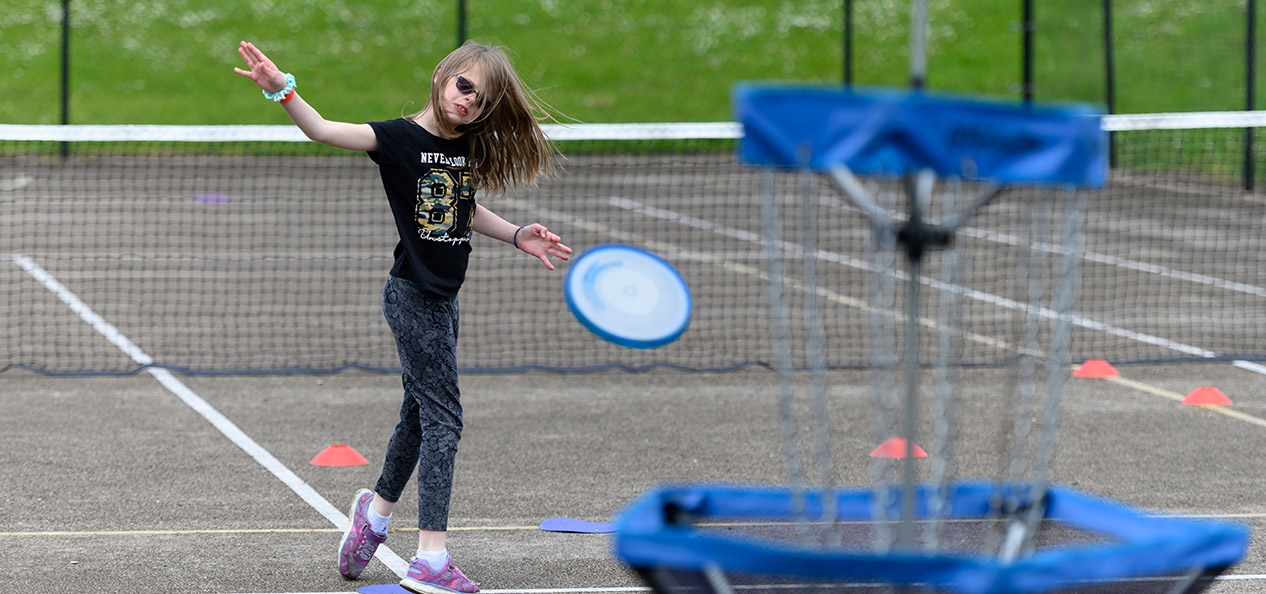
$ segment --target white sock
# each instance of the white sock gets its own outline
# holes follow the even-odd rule
[[[388,522],[391,516],[383,516],[379,514],[374,510],[372,505],[370,505],[367,511],[366,518],[370,525],[371,530],[378,534],[386,534]]]
[[[419,559],[425,562],[432,571],[438,571],[444,568],[448,560],[448,555],[447,550],[435,551],[424,551],[420,549],[415,552],[415,558]]]

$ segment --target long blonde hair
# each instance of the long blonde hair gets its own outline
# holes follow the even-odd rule
[[[555,169],[554,158],[558,151],[539,126],[539,119],[554,120],[532,90],[522,82],[502,48],[468,41],[439,62],[435,70],[428,108],[441,105],[443,90],[449,79],[477,64],[481,66],[483,77],[479,91],[481,99],[486,102],[479,119],[467,125],[454,127],[442,114],[436,114],[435,122],[441,134],[447,137],[466,136],[471,148],[470,159],[474,186],[493,196],[533,185],[538,178],[552,174]]]

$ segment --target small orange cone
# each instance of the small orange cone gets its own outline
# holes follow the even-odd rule
[[[1206,405],[1225,406],[1231,406],[1233,403],[1224,393],[1215,387],[1204,386],[1200,387],[1188,394],[1182,402],[1187,405],[1200,406]]]
[[[320,466],[351,466],[368,465],[368,460],[361,455],[353,448],[345,444],[333,444],[321,452],[312,459],[310,464]]]
[[[887,440],[870,452],[870,457],[901,459],[906,457],[907,441],[904,437],[894,437]],[[926,458],[927,454],[923,449],[916,444],[913,444],[913,458]]]
[[[1101,359],[1089,359],[1076,370],[1074,371],[1073,376],[1079,378],[1100,379],[1120,376],[1119,372],[1105,360]]]

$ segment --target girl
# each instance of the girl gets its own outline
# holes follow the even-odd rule
[[[541,224],[515,226],[476,202],[477,189],[494,195],[531,184],[542,174],[552,173],[554,150],[533,116],[536,106],[501,49],[468,42],[443,59],[434,70],[429,99],[423,111],[406,118],[362,124],[327,121],[295,92],[295,77],[280,71],[258,48],[244,40],[237,49],[249,69],[234,70],[258,84],[266,97],[280,103],[290,118],[310,139],[330,146],[367,152],[378,166],[399,235],[394,264],[383,291],[383,310],[394,337],[402,365],[404,395],[399,421],[388,443],[384,464],[374,491],[363,490],[353,499],[349,525],[339,548],[339,570],[346,579],[357,579],[387,535],[387,522],[416,466],[418,474],[419,540],[402,586],[412,591],[441,594],[478,592],[478,586],[459,571],[446,551],[445,538],[455,456],[462,429],[456,358],[458,327],[457,294],[467,270],[471,231],[504,241],[537,258],[550,270],[555,269],[550,257],[567,260],[572,250]]]

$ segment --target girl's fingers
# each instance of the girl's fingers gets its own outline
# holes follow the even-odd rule
[[[261,51],[250,42],[242,41],[239,47],[239,52],[242,56],[252,68],[258,64],[263,64],[268,62],[268,60]]]

